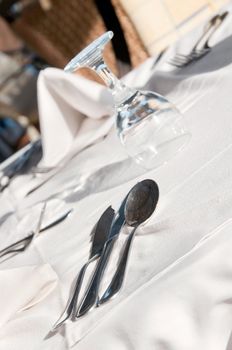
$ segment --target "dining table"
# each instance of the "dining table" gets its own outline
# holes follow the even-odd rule
[[[70,214],[66,219],[41,233],[24,252],[0,259],[0,350],[35,349],[112,350],[232,350],[232,101],[232,3],[230,2],[219,11],[228,11],[228,15],[209,41],[210,49],[206,55],[182,67],[173,66],[172,59],[178,54],[188,55],[208,23],[203,22],[166,49],[162,55],[153,56],[122,78],[127,85],[143,90],[155,91],[170,100],[182,113],[184,125],[191,135],[188,144],[163,165],[153,169],[145,169],[127,154],[117,135],[113,113],[113,100],[106,87],[76,74],[67,74],[63,70],[51,67],[41,71],[38,80],[38,102],[43,154],[38,166],[11,178],[8,185],[0,192],[0,250],[36,230],[42,208],[46,205],[43,221],[44,225],[68,210]],[[116,211],[128,192],[135,184],[145,179],[155,180],[159,188],[159,200],[152,216],[138,228],[131,249],[123,285],[119,293],[111,300],[55,330],[53,326],[64,310],[71,293],[77,274],[88,259],[91,246],[91,233],[102,213],[110,206]],[[131,229],[125,224],[116,242],[102,280],[99,295],[103,294],[113,275],[122,250]],[[0,173],[24,152],[21,151],[0,165]],[[86,271],[86,281],[90,278],[96,262],[92,262]]]

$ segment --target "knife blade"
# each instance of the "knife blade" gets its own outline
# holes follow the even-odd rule
[[[91,247],[88,261],[85,263],[79,272],[75,283],[74,290],[70,299],[69,299],[65,309],[59,318],[53,326],[53,331],[57,329],[62,325],[70,318],[75,317],[76,311],[76,307],[79,294],[84,276],[86,270],[89,264],[98,258],[99,258],[104,248],[105,243],[107,239],[115,213],[110,205],[103,213],[95,226],[93,230],[92,245]]]
[[[111,226],[107,241],[106,242],[101,256],[99,260],[89,284],[88,285],[87,290],[84,296],[81,301],[80,305],[77,310],[76,317],[80,317],[87,313],[91,309],[96,305],[98,297],[98,293],[101,280],[103,275],[108,261],[116,240],[120,232],[122,227],[124,226],[125,220],[124,210],[128,194],[127,194],[120,206],[115,216]]]

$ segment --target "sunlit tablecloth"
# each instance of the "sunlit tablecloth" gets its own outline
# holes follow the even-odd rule
[[[0,214],[6,216],[0,227],[4,238],[8,231],[12,238],[22,235],[22,220],[35,204],[52,196],[57,196],[63,200],[62,208],[74,208],[73,213],[67,220],[40,236],[29,250],[0,264],[0,281],[2,272],[33,267],[36,274],[39,267],[50,267],[43,284],[52,281],[54,287],[38,302],[26,308],[16,307],[0,326],[0,349],[7,350],[26,349],[130,350],[156,349],[161,350],[232,350],[232,262],[231,258],[232,236],[232,94],[232,13],[212,40],[213,50],[196,63],[182,69],[176,69],[167,63],[175,52],[185,52],[194,45],[202,30],[202,25],[168,50],[156,66],[152,65],[155,58],[150,59],[124,79],[132,86],[138,86],[159,92],[174,102],[184,115],[185,123],[193,136],[187,146],[164,166],[150,171],[143,170],[127,157],[113,129],[109,131],[104,139],[97,139],[96,143],[77,155],[46,184],[30,195],[23,198],[21,188],[29,178],[16,179],[1,196]],[[50,333],[51,328],[64,308],[73,280],[89,254],[91,229],[105,208],[111,204],[116,209],[130,187],[143,178],[152,178],[158,183],[160,190],[160,199],[155,213],[147,224],[139,230],[133,245],[124,286],[118,297],[54,334]],[[106,286],[113,272],[115,262],[126,236],[124,231],[119,238],[101,289]],[[0,305],[3,310],[9,307],[6,292],[0,289]],[[14,286],[16,299],[19,288],[20,294],[28,287],[19,281],[18,286]],[[28,226],[34,225],[36,218],[28,216]],[[55,287],[54,275],[58,279]]]

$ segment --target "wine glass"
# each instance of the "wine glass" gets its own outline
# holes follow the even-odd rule
[[[116,125],[119,137],[129,156],[133,157],[136,162],[147,169],[155,168],[166,162],[183,147],[190,138],[190,134],[184,126],[183,118],[177,108],[164,97],[156,93],[148,91],[139,91],[125,86],[109,69],[105,63],[102,55],[105,45],[110,41],[113,36],[113,31],[108,31],[93,42],[78,54],[68,63],[64,69],[67,72],[73,72],[79,68],[87,67],[95,71],[103,80],[112,93],[115,105]]]

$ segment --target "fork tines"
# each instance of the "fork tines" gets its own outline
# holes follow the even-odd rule
[[[204,56],[209,52],[212,50],[209,48],[204,48],[200,50],[195,50],[190,53],[191,54],[186,55],[182,54],[178,54],[172,59],[168,62],[170,64],[176,67],[180,68],[188,65],[198,60]]]

